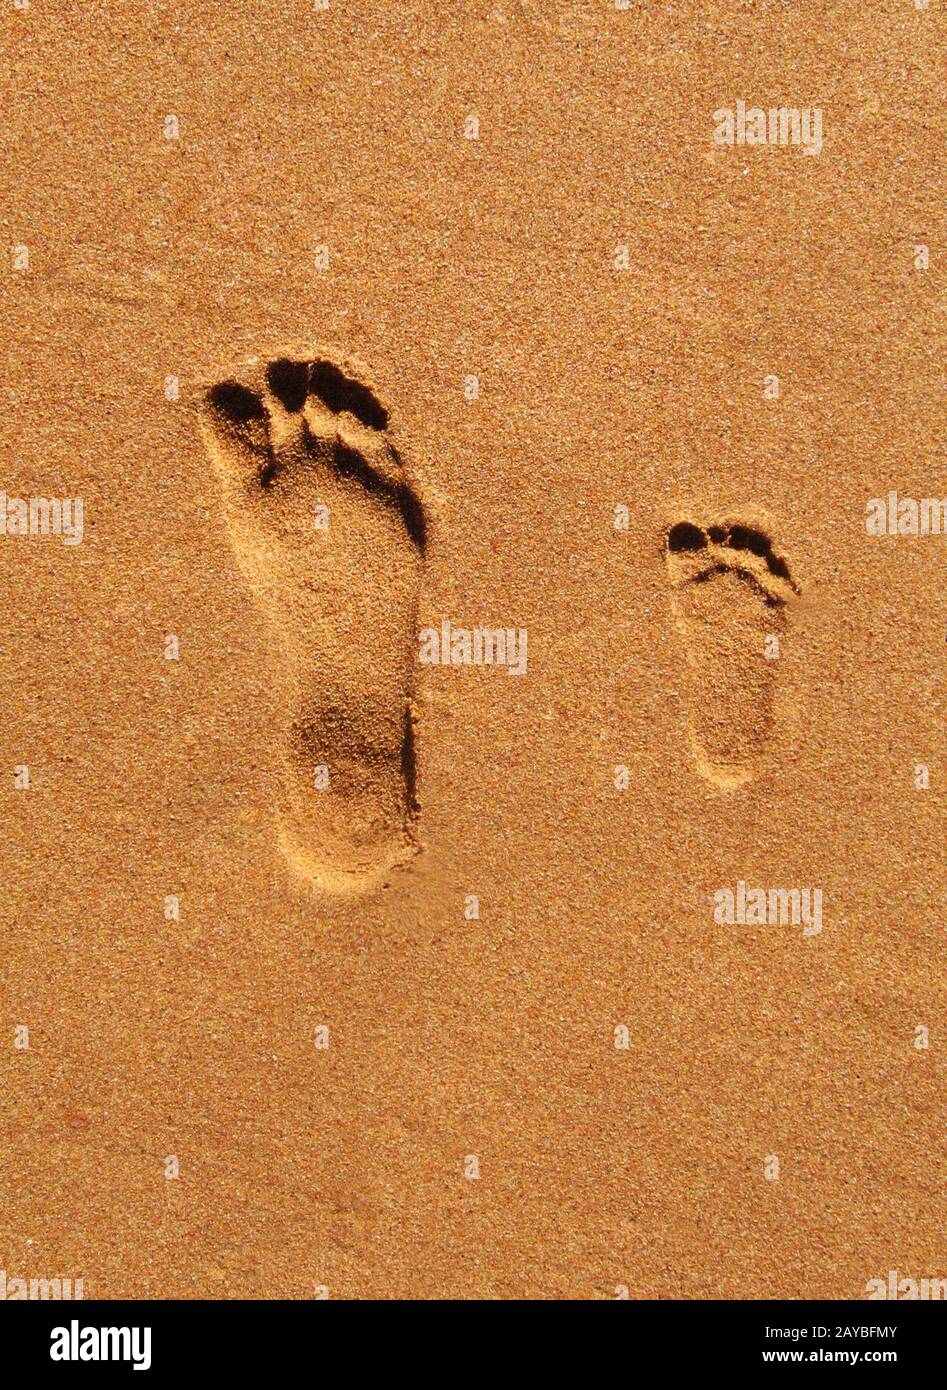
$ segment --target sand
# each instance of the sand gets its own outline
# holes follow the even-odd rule
[[[943,497],[943,23],[939,8],[731,4],[616,8],[611,2],[467,4],[265,1],[220,7],[32,0],[2,13],[2,468],[7,498],[83,499],[84,536],[2,535],[3,873],[0,1265],[8,1276],[83,1277],[86,1297],[854,1298],[871,1278],[944,1276],[944,536],[867,534],[869,499]],[[822,110],[823,147],[715,144],[715,112],[741,102]],[[527,631],[527,665],[421,662],[419,632]],[[809,922],[770,918],[768,892],[809,889]],[[721,891],[767,897],[729,922]]]

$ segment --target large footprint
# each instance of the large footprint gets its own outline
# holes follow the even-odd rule
[[[684,640],[689,683],[690,742],[701,773],[720,787],[736,787],[750,780],[761,767],[771,740],[774,717],[774,695],[780,639],[786,627],[787,609],[799,593],[785,562],[775,554],[767,534],[755,527],[738,520],[702,527],[683,520],[668,530],[665,545],[675,619]]]
[[[331,892],[366,888],[416,852],[418,810],[413,701],[416,617],[425,544],[425,516],[387,432],[388,414],[359,374],[327,357],[253,362],[205,392],[202,416],[204,438],[222,481],[227,523],[237,560],[276,637],[283,668],[279,674],[286,716],[276,744],[282,772],[278,822],[283,849],[295,870]]]

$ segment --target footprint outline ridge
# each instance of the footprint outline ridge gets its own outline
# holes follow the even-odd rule
[[[780,659],[768,659],[767,650],[781,651],[779,640],[788,627],[788,617],[802,593],[785,558],[777,551],[767,527],[739,513],[702,523],[682,517],[665,528],[663,549],[670,582],[672,611],[685,648],[688,691],[688,741],[699,771],[712,785],[729,790],[753,781],[768,760],[777,736],[776,684]]]
[[[409,471],[390,435],[390,416],[359,366],[337,353],[318,351],[252,359],[204,386],[201,399],[201,432],[222,486],[225,522],[239,567],[277,641],[285,692],[280,744],[279,840],[290,865],[311,884],[331,892],[361,891],[378,884],[420,852],[417,725],[414,685],[417,616],[427,543],[427,517]],[[320,538],[312,520],[318,502],[331,520]],[[328,783],[318,791],[316,778],[328,768]]]

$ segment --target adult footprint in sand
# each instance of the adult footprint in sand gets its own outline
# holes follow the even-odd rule
[[[666,534],[666,558],[672,585],[672,608],[684,642],[689,681],[690,741],[701,772],[719,787],[736,787],[752,779],[764,759],[773,734],[775,682],[778,675],[778,644],[786,626],[788,609],[799,593],[784,560],[777,556],[766,533],[738,520],[703,527],[681,520]]]
[[[412,699],[417,607],[425,545],[425,517],[388,432],[388,413],[360,375],[327,357],[253,364],[213,386],[204,397],[202,418],[206,442],[223,484],[226,520],[238,562],[273,630],[282,653],[285,723],[276,736],[283,781],[278,818],[283,847],[294,868],[319,886],[336,892],[368,887],[418,849],[415,736]]]

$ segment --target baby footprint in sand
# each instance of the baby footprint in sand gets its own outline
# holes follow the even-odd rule
[[[780,640],[786,626],[788,608],[799,594],[785,561],[775,554],[770,539],[762,530],[741,521],[727,521],[705,527],[680,520],[666,535],[666,558],[672,586],[672,609],[684,642],[689,687],[690,743],[702,774],[719,787],[736,787],[750,780],[762,764],[773,736],[775,683],[778,673]]]
[[[276,638],[285,720],[273,736],[282,771],[278,824],[283,850],[299,873],[318,886],[335,892],[367,888],[417,851],[417,780],[413,701],[417,609],[425,545],[425,517],[388,432],[388,414],[360,373],[327,356],[251,363],[205,392],[202,415],[203,434],[222,483],[226,521],[238,563]]]

